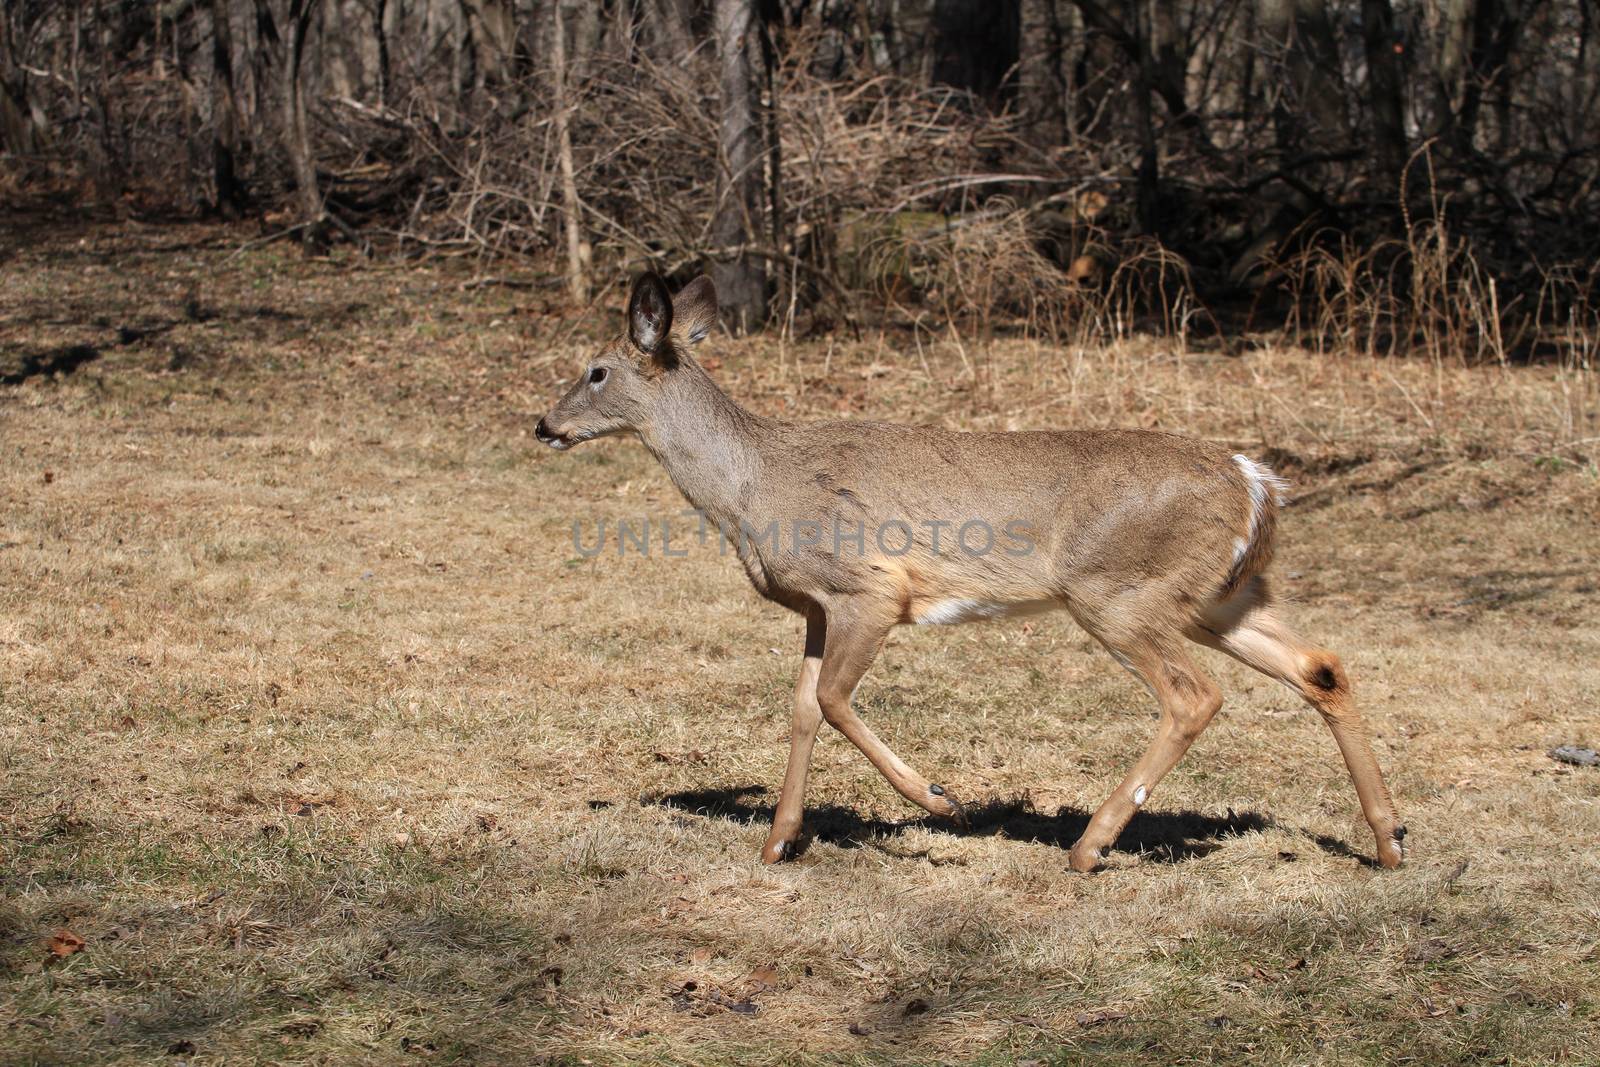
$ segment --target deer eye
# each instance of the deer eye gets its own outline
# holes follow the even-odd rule
[[[607,369],[603,367],[593,367],[590,372],[588,378],[590,384],[598,385],[604,382],[607,376]]]

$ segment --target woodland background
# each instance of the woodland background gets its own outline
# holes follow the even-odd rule
[[[0,193],[9,203],[156,217],[258,217],[263,238],[297,238],[314,254],[344,242],[381,257],[482,256],[505,262],[506,284],[563,286],[581,304],[648,266],[683,280],[702,268],[715,274],[732,328],[825,331],[874,316],[1100,340],[1138,330],[1201,336],[1286,326],[1296,342],[1376,353],[1424,348],[1471,358],[1571,357],[1575,335],[1592,333],[1600,227],[1600,41],[1590,0],[1183,0],[604,0],[9,0],[0,19]]]

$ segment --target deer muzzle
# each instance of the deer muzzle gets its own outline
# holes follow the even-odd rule
[[[574,443],[566,434],[554,431],[549,425],[547,418],[541,418],[535,428],[536,437],[540,442],[557,450],[565,450]]]

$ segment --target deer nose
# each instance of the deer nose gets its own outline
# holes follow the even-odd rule
[[[535,428],[536,437],[542,441],[546,441],[551,440],[554,436],[549,430],[545,419],[541,418],[538,422]]]

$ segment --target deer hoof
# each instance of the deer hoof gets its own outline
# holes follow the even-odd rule
[[[769,865],[785,861],[791,857],[793,849],[793,841],[789,839],[769,839],[761,851],[762,862]]]
[[[929,784],[929,793],[935,799],[931,809],[940,816],[950,820],[963,829],[968,827],[968,819],[966,811],[960,801],[950,794],[939,784]]]
[[[1102,858],[1099,850],[1086,847],[1080,843],[1072,847],[1069,853],[1069,868],[1076,873],[1088,874],[1096,872],[1100,868]]]
[[[946,816],[955,826],[962,830],[970,829],[970,819],[966,807],[959,802],[951,799],[950,803],[953,810]]]
[[[1385,869],[1395,869],[1403,864],[1406,851],[1402,841],[1406,835],[1406,828],[1398,825],[1388,837],[1378,837],[1377,854],[1378,864]]]

